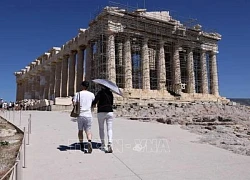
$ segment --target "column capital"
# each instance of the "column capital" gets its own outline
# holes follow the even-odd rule
[[[61,63],[63,59],[61,56],[60,58],[58,58],[55,62],[57,63],[55,64],[60,63]]]
[[[85,46],[80,46],[77,48],[77,52],[82,51],[87,47]]]
[[[73,50],[71,51],[69,56],[72,55],[76,55],[77,54],[77,50]]]
[[[206,49],[202,49],[201,47],[201,51],[202,53],[206,53],[208,51]]]
[[[128,40],[130,40],[131,36],[130,35],[126,35],[128,36],[125,36],[125,41]]]
[[[109,29],[108,30],[107,29],[105,34],[109,36],[111,35],[115,35],[117,33]]]
[[[195,51],[193,50],[196,48],[191,46],[187,48],[187,52]]]
[[[149,40],[149,38],[145,37],[143,39],[144,44],[145,42],[146,44]]]
[[[56,62],[52,62],[47,65],[51,66],[56,66]]]
[[[210,51],[209,54],[212,55],[217,55],[219,53],[216,51]]]
[[[64,56],[63,54],[63,59],[68,58],[69,58],[69,54],[65,54]]]
[[[159,44],[160,46],[164,46],[165,42],[164,40],[160,40]]]

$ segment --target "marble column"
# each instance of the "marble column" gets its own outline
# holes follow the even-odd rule
[[[81,48],[79,48],[77,52],[77,75],[76,79],[77,77],[76,82],[76,90],[78,93],[81,89],[81,83],[84,79],[83,75],[84,69],[84,50]]]
[[[92,45],[93,44],[89,43],[86,48],[86,57],[85,72],[85,79],[86,81],[90,81],[91,79],[91,70],[92,66],[91,68],[91,63],[93,56],[93,50]]]
[[[148,42],[148,38],[145,38],[142,43],[142,58],[141,56],[142,64],[142,88],[145,90],[150,90],[150,76],[149,61],[149,57]]]
[[[54,63],[50,65],[50,77],[49,84],[50,88],[49,89],[49,93],[48,97],[51,101],[55,96],[55,82],[56,76],[55,78],[56,72],[56,63],[55,65]]]
[[[157,80],[158,90],[166,90],[166,75],[165,58],[164,41],[160,41],[159,48],[160,48],[159,50],[158,59],[159,57],[158,62],[157,69],[158,67],[157,74]]]
[[[35,99],[35,88],[36,84],[35,77],[36,76],[32,75],[29,80],[30,90],[30,97],[31,99]]]
[[[120,43],[119,41],[117,50],[118,56],[118,65],[121,66],[123,65],[123,43]]]
[[[68,73],[69,75],[68,70],[69,65],[68,64],[68,60],[69,56],[67,55],[66,54],[63,58],[62,63],[62,80],[61,95],[63,97],[67,97],[68,95]]]
[[[20,100],[23,100],[24,98],[27,87],[27,81],[28,80],[24,79],[22,81],[21,87],[21,91]]]
[[[132,89],[133,85],[132,87],[132,65],[131,50],[131,46],[130,37],[128,37],[130,36],[126,37],[124,44],[124,45],[123,49],[124,47],[123,53],[125,68],[125,72],[124,76],[125,80],[125,89]]]
[[[200,64],[201,68],[201,92],[204,94],[208,94],[208,85],[207,70],[206,54],[206,51],[205,50],[201,50]]]
[[[174,48],[173,63],[173,88],[174,92],[179,93],[181,92],[180,86],[181,84],[181,76],[180,61],[179,52],[180,46],[179,44],[175,44]]]
[[[218,81],[217,63],[216,56],[216,52],[211,52],[209,57],[210,61],[210,80],[211,78],[210,85],[210,90],[211,94],[216,95],[214,96],[219,96]]]
[[[61,79],[62,67],[62,63],[61,58],[56,64],[56,68],[55,83],[55,97],[61,97]]]
[[[68,91],[68,95],[73,97],[75,93],[75,74],[76,58],[76,52],[71,52],[70,56],[69,69],[69,76]]]
[[[44,95],[44,99],[49,99],[49,95],[50,81],[50,74],[51,76],[50,72],[50,68],[47,68],[45,72],[45,82]]]
[[[45,83],[45,70],[43,69],[40,73],[40,79],[39,83],[40,87],[39,92],[39,99],[44,99],[44,95]]]
[[[195,93],[195,83],[194,68],[193,50],[192,48],[191,48],[187,50],[187,77],[188,80],[187,85],[187,93]]]
[[[115,38],[114,34],[108,34],[107,37],[107,45],[106,49],[107,59],[107,68],[108,80],[112,81],[112,82],[116,83],[116,72],[115,55]]]
[[[25,79],[24,80],[24,95],[23,99],[30,99],[31,97],[31,87],[32,87],[30,83],[29,82],[30,77]]]
[[[40,73],[39,73],[37,74],[36,74],[34,78],[35,78],[35,89],[34,87],[35,93],[35,99],[39,99],[40,97]]]
[[[16,89],[16,100],[19,100],[17,101],[21,100],[21,82],[20,81],[16,81],[17,86]]]

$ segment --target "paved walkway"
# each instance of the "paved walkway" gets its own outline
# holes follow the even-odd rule
[[[87,154],[80,150],[76,143],[78,142],[77,135],[77,123],[70,118],[68,113],[62,112],[45,112],[31,111],[29,112],[22,112],[22,126],[26,123],[30,113],[32,116],[32,133],[30,139],[30,145],[27,146],[27,167],[23,171],[24,180],[66,180],[70,179],[79,180],[85,179],[90,180],[94,179],[97,180],[136,180],[140,179],[147,180],[165,179],[172,180],[184,180],[182,179],[199,180],[225,180],[250,180],[250,157],[234,154],[228,151],[209,145],[196,143],[198,136],[181,129],[177,126],[127,120],[122,118],[116,118],[114,122],[114,154],[106,154],[98,149],[94,149],[92,154]],[[97,119],[94,118],[93,129],[93,146],[98,145],[98,128]],[[15,114],[15,119],[10,113],[9,119],[19,124],[19,115]]]

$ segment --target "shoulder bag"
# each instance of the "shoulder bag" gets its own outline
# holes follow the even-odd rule
[[[70,117],[78,117],[80,114],[80,91],[78,94],[78,101],[74,103],[76,104],[73,106],[73,110],[71,112]]]

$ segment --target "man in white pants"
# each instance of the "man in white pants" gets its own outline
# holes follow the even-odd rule
[[[74,105],[76,102],[80,102],[80,114],[78,118],[77,117],[78,127],[78,136],[80,143],[81,149],[83,149],[83,130],[85,131],[88,141],[88,153],[91,153],[92,151],[92,146],[91,142],[92,136],[91,132],[92,118],[91,106],[93,101],[95,98],[94,94],[91,92],[87,91],[88,86],[89,88],[89,84],[86,80],[81,83],[82,87],[82,91],[79,92],[75,94],[73,101]]]
[[[113,132],[112,134],[113,115],[113,107],[112,109],[113,103],[113,95],[109,88],[102,86],[102,88],[97,94],[94,101],[93,102],[93,108],[97,103],[97,109],[98,115],[97,113],[99,128],[99,133],[102,145],[101,148],[105,149],[105,138],[104,127],[105,121],[107,126],[108,142],[108,148],[106,152],[108,153],[112,153],[113,152],[112,145],[112,140]]]

